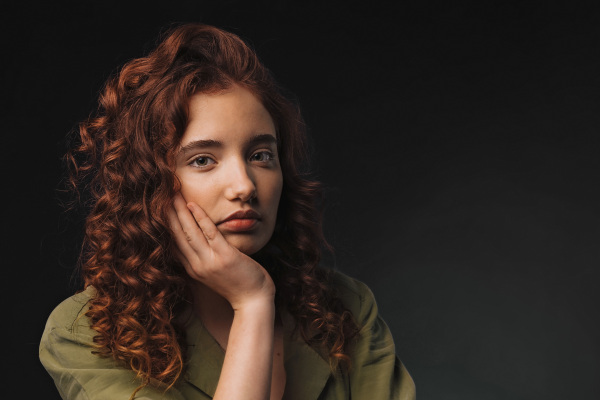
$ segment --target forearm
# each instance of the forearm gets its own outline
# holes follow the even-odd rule
[[[216,400],[225,399],[229,400],[233,399],[264,400],[270,398],[274,337],[274,326],[275,308],[273,302],[260,299],[236,309],[230,332],[223,366],[214,399]]]

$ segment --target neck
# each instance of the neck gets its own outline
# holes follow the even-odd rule
[[[205,285],[199,282],[193,282],[192,285],[193,297],[194,295],[193,304],[194,314],[200,319],[205,326],[224,325],[230,325],[233,320],[233,310],[229,302],[223,297]]]

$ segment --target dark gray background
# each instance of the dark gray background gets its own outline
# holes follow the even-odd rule
[[[160,28],[172,22],[200,21],[229,29],[249,41],[282,84],[298,96],[310,129],[318,175],[327,186],[326,232],[337,251],[336,267],[370,284],[396,340],[397,351],[416,381],[419,399],[600,399],[600,364],[598,312],[600,213],[599,167],[599,14],[591,9],[531,3],[500,1],[458,6],[414,1],[392,7],[376,0],[353,6],[344,1],[271,1],[248,5],[241,1],[81,2],[5,2],[2,8],[2,90],[3,198],[3,290],[5,346],[4,387],[20,388],[20,398],[58,398],[52,382],[37,360],[37,346],[46,319],[53,307],[79,287],[71,279],[80,233],[81,216],[62,217],[54,191],[61,177],[60,158],[66,133],[93,110],[101,84],[118,66],[151,48]]]

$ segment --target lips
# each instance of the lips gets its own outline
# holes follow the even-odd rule
[[[231,214],[223,220],[216,224],[219,225],[229,221],[236,220],[260,220],[260,215],[256,212],[253,210],[248,210],[244,211],[238,211]]]
[[[238,233],[249,232],[253,231],[256,227],[260,220],[260,214],[252,210],[247,210],[245,211],[238,211],[231,214],[223,220],[217,224],[221,230],[228,231],[234,233]]]

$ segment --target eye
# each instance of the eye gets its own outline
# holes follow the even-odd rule
[[[190,165],[197,168],[205,168],[212,164],[215,164],[215,161],[211,158],[207,156],[199,156],[192,160],[189,165]]]
[[[260,151],[253,154],[250,158],[251,161],[264,162],[268,162],[273,160],[274,159],[274,155],[272,152],[268,151],[264,150],[266,151]]]

